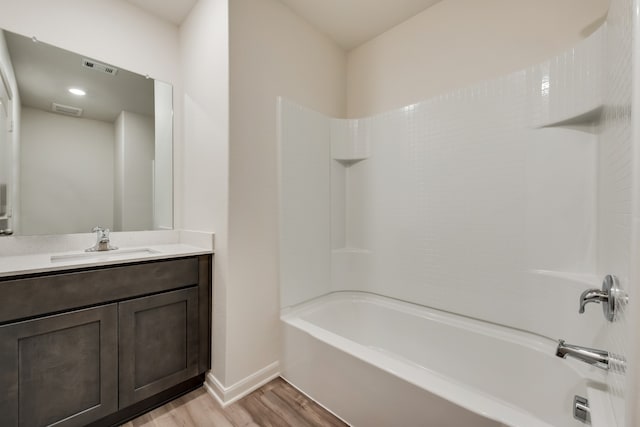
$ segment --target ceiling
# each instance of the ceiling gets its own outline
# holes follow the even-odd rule
[[[349,50],[377,36],[437,3],[442,0],[280,0],[297,14],[306,20],[315,27],[326,34],[343,48]]]
[[[442,0],[279,0],[285,5],[320,31],[326,34],[344,49],[349,50],[377,36],[437,3]],[[181,24],[198,0],[124,0],[177,25]]]
[[[157,16],[175,24],[176,25],[180,25],[197,2],[197,0],[124,0],[139,7]]]
[[[53,102],[67,106],[84,109],[81,117],[110,122],[114,122],[122,110],[150,116],[154,116],[154,81],[143,76],[119,68],[116,75],[110,75],[82,66],[83,56],[40,42],[35,42],[26,37],[5,31],[6,41],[16,77],[22,105],[50,112]],[[80,97],[68,93],[70,87],[82,88],[87,92],[86,96]]]

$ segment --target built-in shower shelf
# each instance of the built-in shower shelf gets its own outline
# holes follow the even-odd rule
[[[362,161],[367,159],[365,158],[334,158],[334,160],[341,164],[343,166],[347,168],[352,166],[357,163],[361,162]]]
[[[564,118],[553,122],[545,123],[538,128],[565,127],[570,128],[595,124],[600,120],[604,109],[603,105],[599,105],[586,111],[581,112],[569,117]]]

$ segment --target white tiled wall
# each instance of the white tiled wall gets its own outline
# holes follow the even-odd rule
[[[611,273],[617,276],[623,289],[630,291],[631,242],[632,158],[632,134],[631,111],[632,87],[632,26],[633,0],[612,0],[607,21],[607,36],[605,64],[604,107],[598,144],[598,273],[602,275]],[[630,325],[624,311],[617,322],[608,324],[598,344],[615,353],[623,355],[629,354],[628,335]],[[625,376],[615,371],[607,376],[613,399],[614,412],[618,426],[632,425],[629,420],[625,420]]]
[[[592,337],[579,327],[585,322],[598,322],[591,313],[584,319],[576,315],[577,296],[584,288],[595,285],[595,201],[596,135],[592,125],[578,122],[570,126],[533,128],[533,118],[539,119],[535,126],[552,124],[583,115],[600,102],[589,88],[601,82],[582,80],[582,86],[566,87],[553,76],[569,74],[554,61],[553,73],[542,73],[548,64],[367,119],[371,129],[368,158],[345,165],[345,249],[333,251],[333,288],[365,290],[536,332],[550,337],[592,341]],[[556,108],[548,98],[554,89],[579,94],[585,98],[584,106]],[[600,52],[600,32],[587,42],[593,51]],[[530,89],[535,78],[540,96],[532,96]],[[567,66],[582,62],[578,53]],[[590,70],[594,65],[583,61]]]
[[[593,341],[584,324],[600,329],[599,314],[576,315],[577,296],[585,288],[598,285],[596,266],[596,168],[597,136],[594,123],[602,104],[601,58],[604,38],[600,29],[579,47],[535,67],[380,115],[358,120],[330,119],[287,102],[282,101],[281,160],[282,209],[281,298],[284,307],[331,290],[365,290],[537,332],[555,338]],[[326,247],[333,249],[331,259],[326,259]]]
[[[580,345],[602,348],[625,355],[626,321],[608,325],[598,306],[590,305],[583,316],[578,314],[578,296],[587,288],[599,287],[605,274],[617,274],[623,287],[628,286],[631,201],[630,52],[631,47],[630,0],[613,0],[609,22],[580,45],[540,65],[380,115],[358,120],[329,119],[284,102],[291,112],[280,125],[290,133],[282,132],[282,220],[281,287],[283,307],[335,290],[364,290],[517,328]],[[615,395],[623,397],[624,375],[614,371],[607,376]],[[613,403],[620,426],[624,425],[623,399]],[[304,158],[294,166],[286,158],[304,150]],[[304,269],[322,274],[305,278]]]

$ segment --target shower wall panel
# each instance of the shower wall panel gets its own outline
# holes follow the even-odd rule
[[[280,220],[280,292],[281,307],[288,306],[329,292],[331,288],[331,220],[332,216],[331,193],[330,119],[320,114],[296,105],[280,98],[278,104],[279,126]]]
[[[577,299],[583,290],[601,285],[597,256],[598,122],[603,110],[603,56],[604,28],[575,48],[540,65],[383,114],[363,119],[330,119],[282,100],[281,135],[282,206],[281,239],[282,306],[286,307],[330,291],[364,290],[537,333],[552,338],[593,345],[606,329],[598,310],[590,309],[583,315],[577,314]]]
[[[637,282],[632,289],[631,274],[631,262],[632,234],[631,230],[632,206],[633,146],[631,112],[632,95],[633,17],[637,12],[632,0],[612,0],[607,20],[606,62],[606,75],[604,87],[604,106],[598,144],[598,260],[597,271],[600,278],[607,274],[613,274],[617,276],[623,289],[630,294],[632,304],[637,293]],[[637,325],[633,329],[624,309],[615,323],[609,323],[598,339],[598,346],[616,354],[626,356],[630,354],[631,332],[637,333]],[[607,375],[617,426],[638,425],[625,416],[626,376],[614,367],[614,371]],[[631,407],[635,407],[637,402],[630,402]]]

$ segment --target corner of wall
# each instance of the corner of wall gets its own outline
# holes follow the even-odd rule
[[[237,401],[276,378],[280,375],[279,362],[275,362],[251,374],[243,379],[228,387],[224,386],[220,380],[211,372],[207,373],[204,386],[208,393],[215,398],[218,403],[223,407],[225,407]]]

